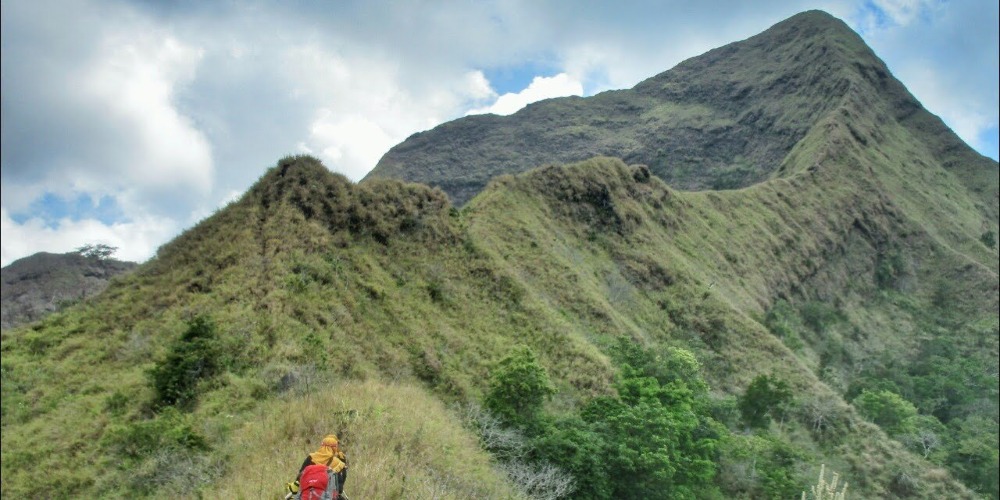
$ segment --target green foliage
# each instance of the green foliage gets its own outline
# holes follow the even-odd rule
[[[990,249],[995,249],[997,244],[996,233],[991,230],[983,233],[980,238],[980,241]]]
[[[1000,486],[997,472],[1000,468],[1000,461],[997,450],[1000,431],[997,426],[996,421],[978,416],[971,416],[957,423],[954,427],[954,434],[950,444],[948,462],[950,466],[963,481],[979,493],[994,499],[1000,497]]]
[[[559,419],[546,426],[532,441],[533,456],[542,461],[557,465],[574,477],[576,496],[597,499],[612,499],[616,480],[609,470],[606,459],[607,447],[605,434],[599,432],[599,427],[574,415]]]
[[[209,449],[205,438],[195,430],[192,417],[169,406],[153,418],[113,427],[104,435],[103,444],[116,456],[125,460],[123,467],[163,450],[176,450],[205,451]]]
[[[801,321],[798,317],[798,311],[788,302],[784,300],[778,300],[774,304],[766,313],[764,321],[765,326],[776,336],[781,339],[791,350],[800,350],[804,345],[797,331]]]
[[[887,390],[875,391],[864,390],[853,402],[854,406],[866,417],[881,427],[891,435],[898,434],[906,430],[904,425],[908,420],[917,416],[917,411],[913,404],[897,394]]]
[[[150,370],[150,376],[156,398],[154,404],[159,407],[172,406],[189,409],[194,405],[198,396],[198,383],[215,375],[221,367],[219,360],[220,353],[216,336],[216,326],[207,316],[197,316],[189,322],[187,330],[173,344],[166,357]]]
[[[485,399],[486,408],[514,426],[521,427],[532,425],[539,419],[544,401],[555,392],[544,368],[540,365],[534,352],[526,346],[516,346],[510,354],[498,363],[493,372],[490,387]]]
[[[785,381],[772,376],[764,375],[758,375],[751,382],[742,396],[738,399],[738,405],[743,422],[749,427],[761,429],[767,427],[772,419],[783,420],[792,401],[793,396],[790,388]]]
[[[896,289],[899,278],[905,272],[905,264],[901,253],[897,250],[879,256],[876,266],[875,275],[876,285],[882,289]]]
[[[770,434],[757,435],[732,433],[727,435],[720,441],[719,452],[720,472],[718,482],[728,498],[793,498],[800,492],[803,479],[798,472],[800,465],[808,459],[806,454],[790,446],[778,437]]]
[[[105,410],[110,414],[114,416],[119,417],[125,412],[130,402],[128,397],[120,391],[116,391],[105,400]]]
[[[613,355],[618,362],[625,378],[638,376],[654,378],[658,383],[663,385],[675,382],[682,382],[699,397],[707,393],[708,388],[701,374],[702,367],[700,363],[692,352],[686,349],[670,346],[660,349],[652,348],[648,349],[629,339],[621,337],[611,349]]]
[[[834,307],[824,302],[816,301],[810,301],[802,305],[799,311],[804,325],[808,327],[818,334],[824,334],[829,327],[842,319],[841,313]]]
[[[704,398],[708,388],[700,373],[700,364],[689,351],[671,347],[659,355],[625,340],[615,346],[616,357],[622,361],[616,396],[595,397],[577,413],[554,418],[542,412],[542,402],[551,392],[547,377],[530,350],[519,347],[495,368],[491,389],[486,398],[487,407],[508,422],[527,431],[530,453],[527,458],[530,462],[551,464],[573,475],[576,495],[599,499],[622,498],[648,498],[668,494],[672,498],[696,498],[714,491],[716,445],[727,430],[711,418]]]

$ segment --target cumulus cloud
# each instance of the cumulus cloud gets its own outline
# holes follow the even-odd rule
[[[92,191],[108,185],[124,185],[139,189],[195,189],[203,193],[209,192],[212,182],[212,162],[210,146],[205,138],[177,108],[174,101],[175,88],[191,80],[202,54],[201,50],[186,45],[168,35],[128,32],[107,36],[101,43],[102,49],[92,65],[84,69],[78,81],[74,82],[77,98],[91,103],[103,111],[102,115],[89,117],[103,121],[108,129],[107,136],[96,138],[105,144],[99,157],[90,159],[90,164],[105,163],[108,169],[103,176],[88,180],[94,184],[76,187]]]
[[[287,76],[293,81],[292,92],[302,101],[315,107],[305,138],[297,144],[297,150],[317,156],[330,168],[358,181],[369,172],[388,149],[414,132],[432,127],[458,114],[466,106],[488,99],[493,94],[483,74],[478,71],[457,73],[437,85],[408,85],[412,75],[400,74],[403,69],[393,60],[348,47],[335,50],[314,45],[292,47],[284,57]]]
[[[141,217],[129,222],[106,224],[93,219],[74,220],[66,218],[53,225],[36,217],[20,223],[15,222],[5,208],[0,208],[0,226],[3,242],[0,252],[0,265],[6,266],[15,260],[39,252],[63,253],[72,251],[86,244],[106,244],[119,248],[114,257],[123,260],[141,262],[153,255],[158,247],[179,230],[175,221],[160,217]]]
[[[526,89],[516,93],[506,93],[498,97],[494,103],[488,106],[471,110],[466,114],[476,114],[491,113],[501,115],[509,115],[521,109],[530,103],[550,98],[576,95],[579,96],[583,94],[583,84],[578,80],[565,73],[561,73],[551,77],[535,76]]]
[[[108,5],[101,9],[87,1],[53,5],[43,2],[20,2],[3,10],[5,36],[3,46],[3,201],[8,210],[22,210],[35,198],[47,192],[63,195],[84,192],[96,197],[117,196],[120,190],[140,190],[151,196],[192,198],[209,191],[213,168],[210,145],[176,104],[176,89],[193,79],[201,54],[200,50],[180,42],[159,26],[152,26],[127,9]],[[100,21],[93,19],[96,10],[103,15]],[[62,36],[61,29],[73,36]]]

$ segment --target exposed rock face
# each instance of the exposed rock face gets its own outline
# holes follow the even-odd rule
[[[104,290],[111,279],[136,267],[136,263],[82,256],[78,253],[54,254],[41,252],[16,261],[2,269],[2,328],[6,329],[34,321],[67,305],[97,294]]]

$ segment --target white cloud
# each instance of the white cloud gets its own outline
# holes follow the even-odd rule
[[[117,155],[106,174],[90,180],[95,185],[81,187],[97,190],[106,185],[125,185],[160,190],[173,188],[194,189],[206,194],[211,188],[213,169],[210,145],[205,138],[177,108],[174,102],[177,87],[190,81],[202,56],[201,50],[184,44],[167,34],[117,33],[104,39],[98,60],[84,71],[78,89],[80,99],[91,101],[104,112],[101,118],[110,123],[117,133],[106,138],[107,156]]]
[[[316,155],[329,166],[337,166],[337,170],[355,181],[360,180],[395,142],[380,125],[371,119],[358,114],[338,115],[327,109],[322,109],[310,129],[310,135],[307,141],[300,144],[300,149],[304,152]]]
[[[357,181],[369,172],[388,149],[412,133],[429,128],[459,114],[462,110],[496,96],[481,71],[455,71],[450,75],[440,75],[436,78],[400,73],[405,70],[395,60],[382,58],[350,45],[341,45],[336,51],[313,44],[290,47],[284,56],[286,72],[292,94],[304,105],[312,107],[313,111],[304,139],[297,143],[297,150],[318,156],[328,167]]]
[[[20,214],[43,192],[63,196],[86,194],[95,199],[130,191],[139,192],[148,209],[163,214],[176,210],[176,206],[194,203],[211,190],[214,172],[210,143],[178,105],[178,91],[194,79],[203,51],[178,39],[166,28],[151,22],[125,5],[78,1],[55,5],[44,2],[21,3],[4,11],[3,98],[4,137],[3,152],[3,207]]]
[[[87,244],[101,243],[110,245],[118,248],[115,258],[122,260],[141,262],[146,260],[154,254],[157,248],[175,234],[179,228],[175,222],[167,218],[155,217],[145,217],[126,223],[105,224],[91,219],[73,221],[68,219],[60,220],[55,227],[50,227],[42,220],[35,218],[19,223],[13,220],[5,208],[0,208],[0,232],[2,232],[2,244],[0,244],[0,265],[6,266],[15,260],[39,252],[66,253]]]
[[[873,0],[874,6],[880,10],[892,23],[905,26],[909,24],[920,16],[925,14],[935,6],[941,2],[938,0]]]
[[[530,103],[550,98],[570,96],[574,95],[579,96],[583,94],[583,83],[566,73],[561,73],[551,77],[535,76],[526,89],[516,93],[507,93],[500,96],[491,105],[470,110],[467,114],[476,114],[491,113],[501,115],[507,115],[512,114],[521,109]]]

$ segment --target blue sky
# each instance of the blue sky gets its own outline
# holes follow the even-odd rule
[[[39,251],[63,252],[99,242],[119,247],[117,257],[141,262],[153,255],[158,247],[243,192],[283,155],[313,153],[331,169],[358,180],[370,170],[385,151],[411,134],[464,115],[479,112],[511,113],[530,102],[562,95],[590,95],[608,89],[625,88],[714,47],[747,38],[796,13],[811,9],[827,10],[857,31],[919,100],[982,154],[998,158],[998,4],[976,0],[672,1],[576,1],[490,0],[478,2],[267,1],[225,2],[133,2],[121,0],[11,0],[0,3],[0,98],[2,102],[2,142],[0,146],[2,265]]]

